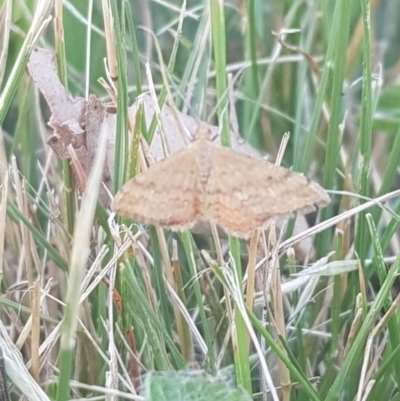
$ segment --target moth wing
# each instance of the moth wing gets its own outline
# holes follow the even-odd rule
[[[311,211],[315,205],[326,205],[330,199],[322,187],[300,174],[292,172],[284,168],[265,161],[258,160],[238,154],[228,149],[220,148],[214,148],[211,158],[210,175],[206,190],[206,194],[209,216],[229,234],[247,239],[256,228],[262,228],[272,219],[289,214],[295,211]]]
[[[119,214],[147,224],[164,226],[176,231],[181,231],[191,228],[198,219],[202,208],[202,194],[199,190],[196,167],[191,153],[188,149],[184,149],[154,164],[145,171],[129,181],[122,187],[113,200],[112,209]]]

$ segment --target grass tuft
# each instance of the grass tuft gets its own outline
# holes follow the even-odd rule
[[[103,399],[168,400],[173,399],[323,401],[346,400],[400,400],[398,280],[400,266],[398,232],[399,214],[400,88],[398,84],[400,2],[339,0],[326,2],[244,0],[240,2],[209,0],[67,2],[44,0],[30,2],[3,0],[0,4],[0,122],[2,127],[0,143],[0,395],[15,400],[23,396],[31,400]],[[331,205],[307,217],[295,216],[247,242],[222,236],[214,226],[195,232],[173,233],[111,214],[110,199],[128,179],[180,146],[199,119],[218,125],[222,146],[240,146],[241,139],[232,135],[232,130],[274,160],[286,131],[290,136],[281,164],[320,182],[332,196]],[[93,94],[100,98],[106,110],[92,136],[87,108],[77,121],[53,121],[59,139],[68,128],[77,130],[63,149],[47,123],[57,107],[64,111]],[[49,96],[27,70],[28,59],[37,45],[54,53],[58,76],[69,97],[55,83]],[[48,66],[43,66],[44,81],[52,82]]]

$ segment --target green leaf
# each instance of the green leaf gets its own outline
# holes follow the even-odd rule
[[[145,389],[144,393],[146,401],[206,401],[249,401],[252,399],[248,393],[241,389],[228,384],[224,381],[209,377],[190,375],[186,373],[168,373],[166,374],[152,374],[147,376],[145,383]]]

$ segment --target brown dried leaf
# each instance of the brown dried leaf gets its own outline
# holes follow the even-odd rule
[[[47,102],[52,112],[49,124],[54,130],[53,134],[47,142],[58,157],[70,159],[77,189],[81,194],[85,190],[87,178],[94,160],[97,147],[97,139],[103,123],[106,123],[109,129],[116,116],[106,118],[105,107],[99,99],[92,94],[87,102],[84,98],[70,98],[58,77],[53,54],[42,49],[35,49],[32,53],[28,65],[28,70]],[[102,205],[107,207],[110,201],[109,196],[103,186],[100,191],[99,200]],[[103,173],[103,181],[107,187],[110,187],[110,165],[107,160]]]
[[[28,69],[32,77],[38,86],[39,89],[45,98],[53,114],[52,115],[49,125],[56,130],[67,127],[66,131],[75,134],[83,134],[84,130],[82,128],[81,123],[86,107],[86,100],[82,98],[71,99],[58,78],[53,54],[43,49],[35,49],[31,54],[28,64]]]
[[[170,153],[174,153],[186,146],[190,143],[190,138],[185,142],[177,127],[180,125],[186,128],[193,139],[201,123],[200,121],[192,117],[175,110],[175,114],[168,105],[164,105],[161,110],[161,121],[165,134],[168,147]],[[148,93],[139,97],[131,107],[129,112],[135,114],[140,104],[143,104],[146,126],[148,129],[155,113],[154,101]],[[261,159],[262,155],[250,145],[241,138],[238,134],[231,132],[231,148],[238,153],[256,158]],[[165,158],[160,131],[157,127],[154,136],[150,146],[150,154],[155,161],[159,161]],[[219,132],[219,128],[215,126],[210,126],[212,142],[217,145],[220,145]],[[176,115],[179,119],[179,123],[177,122]]]
[[[85,115],[86,123],[86,147],[87,155],[83,166],[87,176],[89,175],[91,169],[95,159],[97,149],[98,137],[104,122],[106,113],[106,109],[103,103],[94,95],[90,95],[87,108]],[[111,174],[109,166],[106,160],[103,170],[102,182],[109,190],[111,187]],[[110,202],[110,198],[104,186],[101,186],[99,192],[99,201],[103,206],[108,207]]]

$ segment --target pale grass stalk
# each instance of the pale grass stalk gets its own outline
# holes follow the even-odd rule
[[[230,325],[231,340],[232,346],[232,353],[234,358],[237,358],[239,346],[238,341],[237,326],[235,322],[235,319],[233,310],[232,309],[229,315]],[[226,297],[227,301],[231,297]]]
[[[90,70],[91,50],[90,52],[91,46],[92,23],[93,11],[93,0],[89,0],[88,3],[87,21],[86,38],[86,49],[85,72],[85,98],[89,100],[90,80]]]
[[[180,114],[176,108],[173,100],[173,96],[171,92],[167,75],[167,71],[165,65],[161,48],[156,35],[152,31],[148,31],[153,38],[156,51],[159,62],[160,70],[162,78],[163,84],[163,89],[165,89],[169,103],[170,109],[175,120],[178,130],[182,137],[184,143],[186,142],[186,138],[184,132],[184,128],[181,123]],[[178,25],[177,30],[177,35],[178,37],[174,39],[178,41],[182,33],[182,27],[183,25],[186,7],[186,0],[183,0],[181,8],[180,16]],[[154,92],[153,99],[155,102],[155,107],[159,107]],[[154,88],[154,84],[151,77],[151,81],[149,81],[149,86]],[[170,55],[171,60],[175,57],[174,53]],[[175,53],[176,51],[176,47],[174,47]],[[150,71],[146,74],[149,75]]]
[[[269,231],[268,250],[273,256],[271,261],[272,265],[270,270],[272,283],[271,290],[271,310],[277,333],[281,337],[286,341],[286,331],[284,314],[282,289],[279,265],[279,259],[277,253],[276,230],[275,222],[271,223]],[[279,358],[278,363],[278,372],[282,395],[282,400],[286,401],[290,400],[291,386],[290,374],[288,369]],[[285,133],[282,138],[275,164],[280,165],[290,137],[289,133]],[[278,338],[278,343],[283,353],[287,354],[286,351],[280,340]]]
[[[122,254],[122,253],[119,249],[109,263],[103,268],[101,268],[101,263],[104,258],[109,251],[108,247],[103,245],[97,254],[96,258],[85,275],[81,287],[81,296],[80,303],[87,299],[90,294],[108,274],[112,266]],[[123,250],[127,249],[124,246]],[[96,272],[98,273],[96,276]]]
[[[268,386],[267,381],[266,381],[264,376],[261,376],[261,383],[260,388],[262,397],[262,401],[268,401]],[[266,307],[265,309],[266,302],[267,302],[266,298],[266,294],[263,294],[262,307],[261,320],[266,328],[266,326],[265,322],[267,322],[268,316],[268,312]],[[268,346],[266,341],[264,337],[261,337],[260,341],[261,343],[261,349],[264,355],[267,355]]]
[[[35,266],[39,275],[43,274],[41,270],[41,265],[35,244],[32,235],[31,231],[24,225],[26,231],[25,238],[23,236],[24,243],[28,249],[26,250],[28,251],[30,268],[32,276],[33,281],[33,270]],[[27,186],[27,182],[25,178],[23,178],[22,183],[23,206],[24,208],[23,213],[29,220],[30,213],[29,209],[28,192],[26,186]]]
[[[26,326],[30,328],[27,330],[29,335],[29,331],[35,331],[30,327],[33,327],[35,323],[32,318],[39,319],[40,317],[39,313],[41,313],[43,308],[43,304],[45,303],[46,299],[49,295],[50,290],[51,286],[51,280],[48,280],[45,288],[37,287],[41,291],[37,294],[38,298],[38,306],[35,308],[40,312],[33,313],[29,316]],[[38,360],[40,362],[39,371],[44,367],[44,361],[48,355],[43,352],[47,352],[43,347],[39,347],[40,343],[40,338],[37,346]],[[33,364],[32,358],[26,363],[26,367],[30,370]],[[37,284],[35,283],[35,289]],[[32,309],[33,311],[36,309]]]
[[[61,330],[61,321],[50,333],[43,342],[39,348],[39,355],[42,361],[49,357],[49,356],[53,350],[57,345]],[[30,360],[27,365],[28,369],[30,366]],[[43,367],[43,361],[42,363],[41,370]]]
[[[66,2],[66,0],[63,4],[64,8],[69,11],[70,14],[79,22],[83,25],[87,25],[89,23],[86,17],[77,10],[71,2]],[[95,33],[100,37],[105,39],[105,35],[103,29],[96,26],[97,25],[92,24],[91,26],[94,33]]]
[[[380,343],[374,350],[373,357],[369,365],[369,368],[366,375],[366,381],[371,382],[371,379],[377,370],[378,369],[379,369],[383,354],[388,345],[388,341],[390,341],[389,332],[387,329],[383,334],[382,332],[382,338],[380,338]]]
[[[222,364],[223,360],[224,357],[230,341],[231,335],[231,330],[227,330],[225,334],[223,342],[220,348],[220,350],[219,354],[217,358],[216,365],[218,370],[221,369]],[[225,298],[228,299],[230,298]]]
[[[60,322],[53,330],[40,347],[39,353],[42,359],[55,347],[61,332],[61,326],[62,322]],[[82,330],[87,338],[88,338],[90,342],[93,347],[97,352],[102,359],[107,363],[109,362],[107,356],[100,347],[95,339],[94,340],[93,334],[88,329],[82,320],[78,319],[80,330]],[[27,365],[28,369],[30,366],[30,360]]]
[[[85,335],[90,342],[93,347],[97,352],[99,356],[103,359],[103,361],[108,365],[109,361],[107,354],[106,354],[93,336],[93,335],[86,326],[82,320],[78,318],[78,324],[80,329]],[[105,329],[106,329],[107,331],[108,327],[105,327],[104,322],[102,322]]]
[[[246,307],[242,295],[241,285],[237,276],[237,272],[235,268],[230,268],[222,266],[221,271],[224,276],[223,284],[229,294],[227,296],[225,302],[227,306],[227,310],[231,325],[232,346],[235,352],[238,346],[236,328],[232,307],[229,301],[231,295],[236,307],[236,310],[242,317],[254,346],[259,357],[259,360],[263,374],[261,379],[265,381],[270,390],[270,392],[274,401],[278,401],[279,399],[275,388],[267,365],[265,360],[264,353],[255,333],[247,314]],[[204,249],[201,253],[210,266],[214,265],[218,266],[210,257],[208,253]]]
[[[300,63],[304,61],[304,57],[300,55],[283,55],[285,56],[257,58],[256,62],[257,66],[269,66],[273,64],[283,64],[285,65],[295,63]],[[234,73],[235,80],[240,79],[246,69],[251,68],[252,64],[251,61],[238,61],[227,65],[226,69],[226,73],[229,74]],[[210,71],[207,75],[207,79],[213,79],[216,75],[216,71]],[[317,62],[321,62],[324,58],[321,56],[316,56],[312,58]]]
[[[17,341],[18,347],[21,348],[30,334],[30,346],[33,363],[33,377],[37,380],[39,376],[38,368],[39,364],[38,349],[39,344],[40,320],[40,309],[38,303],[39,294],[36,294],[36,303],[34,303],[35,299],[35,286],[38,285],[34,283],[33,276],[33,263],[32,259],[33,241],[30,232],[25,224],[23,224],[21,220],[20,226],[23,248],[25,255],[25,271],[28,282],[28,287],[29,301],[32,313],[20,335]],[[29,216],[27,196],[24,179],[21,183],[15,156],[12,156],[12,162],[14,179],[16,191],[16,197],[18,208],[24,216]],[[40,263],[38,266],[40,269]]]
[[[39,382],[40,373],[39,368],[39,356],[40,334],[40,279],[35,280],[32,293],[32,319],[31,342],[31,359],[32,363],[31,368],[31,372],[34,379]]]
[[[97,333],[92,333],[86,326],[82,320],[78,319],[79,327],[83,332],[93,348],[103,360],[105,364],[109,365],[111,364],[111,360],[108,356],[102,349],[98,343],[97,337]],[[132,384],[129,380],[129,375],[126,375],[128,379],[125,379],[117,370],[116,374],[118,379],[122,385],[127,387],[131,392],[135,394],[136,392]],[[105,331],[109,330],[109,326],[103,321],[102,321]],[[120,363],[122,369],[125,370],[123,366],[123,362]],[[121,333],[121,339],[125,338]],[[117,358],[120,357],[116,354]]]
[[[153,80],[150,66],[148,60],[145,64],[145,69],[149,87],[149,89],[152,101],[153,101],[155,116],[160,133],[161,144],[162,144],[164,156],[165,157],[169,156],[170,152],[168,145],[168,141],[166,139],[164,129],[162,122],[162,114],[160,106],[158,102]]]
[[[278,250],[276,246],[276,238],[271,237],[271,233],[276,233],[276,226],[274,221],[272,221],[269,227],[270,238],[269,238],[268,242],[273,238],[273,247],[269,242],[267,247],[264,247],[267,257],[267,261],[271,257],[270,265],[269,269],[267,273],[267,280],[264,284],[266,293],[267,296],[271,285],[273,277],[273,270],[276,266],[277,261],[278,257]],[[275,164],[276,165],[280,165],[289,139],[289,134],[285,133],[282,139]],[[284,227],[281,231],[281,237],[285,230],[284,231]],[[280,244],[280,238],[278,242]]]
[[[199,347],[203,355],[207,355],[207,346],[202,336],[197,327],[195,322],[178,295],[173,287],[170,283],[166,282],[166,287],[170,296],[179,309],[185,321],[189,327],[193,338],[193,342]]]
[[[349,351],[355,337],[359,329],[360,325],[362,322],[362,318],[363,312],[362,308],[358,308],[356,311],[355,316],[352,322],[347,340],[343,354],[343,359],[345,358]]]
[[[2,86],[5,71],[9,49],[9,39],[12,23],[12,0],[6,0],[3,4],[3,6],[1,10],[2,16],[1,20],[2,24],[1,28],[2,34],[2,42],[0,45],[0,86]]]
[[[305,292],[309,288],[308,285],[320,279],[316,276],[310,278],[310,276],[302,276],[287,282],[282,285],[282,294],[289,294],[299,289],[304,286],[306,286],[304,290]],[[266,301],[269,302],[270,298],[268,295],[266,300],[263,290],[255,293],[256,297],[255,298],[254,306],[259,307],[263,307]],[[308,297],[311,297],[311,293],[307,293]],[[294,311],[291,315],[295,315]],[[307,305],[310,302],[306,302]]]
[[[125,365],[126,363],[126,358],[125,354],[121,354],[117,352],[116,353],[116,357],[119,369],[123,372],[123,376],[118,372],[118,368],[117,370],[118,377],[121,384],[125,387],[126,387],[126,391],[129,391],[132,395],[137,395],[137,392],[132,382],[133,377],[130,377],[131,373],[127,371],[127,369]],[[118,335],[122,332],[118,331]],[[143,369],[145,370],[144,366]]]
[[[276,256],[271,262],[273,265],[270,270],[272,275],[271,295],[271,311],[273,318],[273,322],[278,335],[286,341],[286,331],[283,306],[283,296],[281,288],[281,279],[279,265],[279,260]],[[290,374],[288,369],[279,358],[278,363],[278,369],[279,381],[281,386],[282,396],[282,400],[286,401],[290,400],[291,386]],[[271,249],[273,253],[276,253],[276,233],[275,224],[272,224],[270,228],[269,234],[268,249]],[[283,353],[287,354],[285,348],[278,337],[277,341]]]
[[[73,144],[69,144],[68,143],[67,148],[70,158],[70,162],[73,166],[76,173],[77,179],[83,188],[86,188],[86,182],[87,178],[81,162],[77,154],[75,148],[71,145]]]
[[[96,366],[96,358],[93,346],[88,345],[88,341],[86,337],[84,337],[79,344],[79,348],[84,355],[85,353],[87,362],[86,369],[88,376],[88,380],[92,382],[95,378]],[[82,318],[80,318],[94,338],[97,334],[96,330],[97,328],[94,323],[92,319],[92,306],[89,302],[89,300],[84,300],[81,304],[81,311]]]
[[[0,98],[0,120],[2,121],[7,110],[5,107],[15,88],[16,83],[23,72],[30,54],[42,34],[51,20],[51,16],[48,17],[53,1],[54,0],[37,0],[35,12],[31,25],[16,59],[2,91]]]
[[[25,186],[20,179],[19,172],[15,156],[12,156],[11,161],[13,172],[14,181],[16,194],[16,201],[19,211],[25,216],[29,216],[26,203],[27,203],[26,197]],[[25,224],[21,220],[20,225],[20,229],[25,257],[25,271],[28,282],[29,289],[33,289],[33,277],[31,256],[29,252],[31,248],[30,245],[30,234]]]
[[[236,99],[235,88],[235,81],[233,76],[230,72],[227,76],[228,92],[228,102],[229,110],[230,126],[230,130],[237,134],[237,139],[241,138],[239,134],[239,126],[238,119],[235,106]]]
[[[219,266],[223,266],[224,262],[222,247],[216,225],[214,222],[210,222],[210,227],[213,240],[216,252],[217,258],[217,262]]]
[[[377,380],[372,380],[368,382],[365,388],[364,397],[363,395],[362,401],[367,401],[371,391],[376,381]]]
[[[192,53],[194,58],[193,67],[185,89],[183,101],[182,106],[182,114],[188,114],[188,110],[195,87],[198,82],[198,76],[203,57],[202,57],[208,44],[210,32],[210,20],[207,14],[205,18],[205,23],[204,28],[198,31],[198,35],[200,36],[197,41],[198,45],[195,52]],[[208,12],[208,8],[205,3],[203,12]]]
[[[43,277],[43,273],[42,264],[40,260],[37,248],[31,232],[29,230],[29,240],[28,244],[30,247],[29,252],[32,258],[34,266],[35,266],[38,274],[41,279]],[[27,194],[26,196],[26,200],[27,216],[29,215],[28,207],[28,203]]]
[[[94,385],[89,385],[75,381],[71,381],[70,383],[71,387],[84,390],[87,390],[91,392],[97,392],[106,396],[121,397],[121,399],[133,400],[138,401],[145,401],[145,398],[142,396],[126,393],[118,390],[112,390],[102,387]]]
[[[273,255],[270,261],[269,273],[268,276],[271,281],[270,292],[271,304],[271,311],[275,328],[280,336],[284,339],[286,339],[286,331],[283,306],[283,298],[280,273],[279,264],[279,259],[277,253],[276,228],[275,222],[272,222],[269,228],[268,248],[266,248],[267,254]],[[291,383],[289,370],[279,358],[278,363],[278,371],[279,381],[281,386],[282,400],[287,401],[290,399],[291,389]],[[280,165],[282,161],[283,155],[290,137],[289,133],[285,133],[282,138],[281,144],[277,156],[275,164]],[[267,302],[268,292],[268,286],[266,282],[263,284],[266,286],[265,293],[264,302]],[[282,351],[286,354],[286,350],[280,340],[277,341]],[[265,390],[262,394],[266,394]],[[262,380],[263,384],[266,381]]]
[[[297,304],[291,315],[289,316],[289,320],[293,319],[298,315],[302,314],[306,309],[307,305],[309,305],[312,300],[316,288],[319,281],[319,277],[308,277],[308,280],[303,284],[306,284],[304,288],[300,293],[300,296]],[[288,293],[285,291],[286,287],[285,288],[286,282],[283,289],[283,293]],[[299,289],[292,286],[291,291]]]
[[[385,202],[393,198],[400,196],[400,189],[398,189],[371,200],[355,207],[329,219],[314,226],[300,233],[295,235],[283,242],[279,246],[279,253],[281,254],[289,248],[306,238],[310,236],[318,233],[325,230],[330,227],[334,226],[341,221],[348,219],[353,216],[357,214],[374,206],[381,206],[381,203]]]
[[[8,187],[8,183],[9,177],[8,172],[9,171],[5,170],[2,177],[0,189],[1,189],[0,217],[0,285],[1,287],[3,276],[3,272],[4,250],[5,233],[6,221],[7,205]]]
[[[115,370],[115,377],[120,383],[120,385],[124,386],[133,394],[137,394],[134,386],[132,382],[129,374],[126,370],[125,363],[125,358],[123,358],[115,351],[115,362],[120,368],[124,372],[125,378],[118,370]],[[112,364],[111,360],[106,353],[102,350],[97,341],[92,335],[82,321],[79,321],[79,326],[85,334],[95,350],[96,350],[98,354],[103,360],[106,365],[110,365]],[[125,342],[127,348],[127,352],[130,352],[129,344],[128,346],[125,341],[125,335],[121,334],[121,330],[117,330],[120,336],[120,339]],[[103,326],[105,331],[110,329],[108,323],[102,321]],[[113,392],[113,389],[109,387],[105,387],[110,391]],[[142,367],[144,370],[145,368],[143,365]],[[115,343],[112,344],[115,346]]]
[[[63,0],[54,0],[54,32],[56,52],[58,60],[57,63],[57,68],[59,69],[61,80],[64,84],[66,84],[65,80],[66,76],[65,44],[63,22]],[[61,67],[63,70],[61,71]]]
[[[166,276],[169,283],[175,288],[175,280],[173,272],[172,266],[164,233],[161,227],[157,226],[155,228],[161,254],[165,271]],[[149,65],[146,62],[146,71],[149,82],[149,85],[151,89],[150,92],[152,96],[156,113],[155,113],[160,131],[160,135],[162,142],[164,150],[166,156],[168,155],[167,144],[165,140],[165,136],[163,132],[161,116],[161,110],[159,107],[156,96],[154,86],[152,83],[152,77]],[[178,308],[175,302],[172,306],[173,307],[174,317],[176,322],[181,322],[181,316]],[[184,339],[180,337],[180,341],[184,341]]]
[[[3,352],[7,374],[10,379],[19,390],[31,401],[51,401],[46,394],[36,382],[27,369],[21,357],[21,354],[19,350],[14,344],[9,337],[6,329],[0,319],[0,346]]]
[[[141,24],[144,28],[145,29],[151,30],[152,28],[152,16],[150,11],[150,7],[146,6],[147,7],[140,7],[138,11],[140,17],[141,23]],[[147,60],[151,60],[152,54],[152,43],[151,39],[147,36],[144,37],[144,42],[143,59]]]
[[[159,243],[162,258],[166,276],[170,284],[174,286],[174,277],[172,268],[171,261],[168,250],[168,248],[165,236],[162,228],[158,226],[159,227],[155,227]]]
[[[271,393],[272,401],[280,401],[270,374],[269,369],[266,363],[264,355],[256,334],[248,317],[245,304],[242,297],[241,292],[241,285],[236,274],[235,268],[231,270],[223,269],[224,275],[226,279],[226,284],[233,299],[237,307],[237,309],[241,315],[249,333],[251,339],[253,343],[258,356],[261,368],[263,375],[263,379],[265,379]],[[232,335],[232,341],[236,336]],[[233,277],[231,274],[232,270],[234,275]]]
[[[357,254],[356,255],[357,259],[358,275],[360,288],[360,292],[362,299],[364,308],[366,309],[367,301],[367,291],[365,283],[363,266],[362,266]]]
[[[316,339],[329,340],[332,338],[331,334],[321,330],[316,330],[315,328],[311,329],[302,328],[301,332],[306,335],[309,336],[315,337]],[[296,330],[296,326],[292,325],[288,325],[286,330],[294,332]]]
[[[153,2],[161,5],[167,9],[169,9],[172,11],[177,12],[181,12],[183,8],[180,8],[172,4],[167,1],[161,0],[154,0]],[[189,10],[187,12],[185,9],[184,17],[187,18],[191,18],[197,21],[199,19],[198,15],[194,12]],[[203,6],[198,6],[196,7],[192,7],[197,10],[202,10]]]
[[[126,353],[130,355],[130,357],[134,359],[136,364],[141,366],[142,369],[145,370],[145,368],[141,362],[132,350],[127,340],[126,339],[126,335],[122,333],[122,331],[118,323],[116,323],[116,332],[117,332],[121,342],[125,345]],[[131,373],[128,371],[124,361],[120,359],[119,364],[120,368],[123,373],[125,381],[122,381],[130,392],[135,395],[137,394],[136,390],[132,381]],[[121,359],[121,355],[118,354],[118,358]]]
[[[7,386],[7,382],[5,366],[4,357],[0,347],[0,399],[3,401],[9,401],[9,398]]]
[[[312,74],[314,86],[318,88],[320,73],[318,65],[314,60],[312,56],[306,52],[300,47],[291,45],[290,43],[285,41],[282,37],[284,33],[287,34],[297,34],[302,31],[298,29],[283,29],[279,32],[272,31],[272,34],[281,45],[286,49],[292,52],[301,54],[304,58],[307,63]]]
[[[137,261],[141,269],[149,303],[155,312],[158,309],[156,296],[153,289],[149,272],[149,270],[144,262],[144,257],[137,252]],[[155,227],[157,236],[159,241],[159,244],[163,261],[165,261],[170,265],[168,266],[163,263],[164,268],[167,276],[166,280],[169,283],[175,288],[174,282],[174,278],[171,261],[169,258],[168,250],[166,240],[163,232],[160,227]],[[173,306],[174,316],[178,323],[180,316],[179,312],[175,303],[171,306]],[[157,336],[162,343],[163,348],[165,348],[164,339],[161,335]],[[170,278],[167,275],[167,270],[171,272]]]
[[[151,253],[149,251],[146,247],[145,243],[144,245],[139,239],[136,243],[137,247],[139,248],[145,259],[146,260],[152,265],[154,265],[154,260]]]
[[[360,375],[359,384],[357,394],[356,401],[362,401],[362,396],[365,384],[365,380],[369,363],[373,343],[376,337],[387,323],[390,318],[396,311],[400,303],[400,294],[398,294],[390,307],[385,314],[371,332],[368,337],[365,348],[364,358]]]
[[[138,152],[137,156],[140,169],[141,172],[146,170],[148,168],[148,164],[150,165],[154,163],[154,161],[150,153],[149,146],[145,139],[144,138],[140,138],[140,146],[138,146]],[[141,105],[142,106],[143,105],[142,101],[140,99]]]
[[[107,80],[102,77],[99,78],[98,81],[103,87],[106,91],[111,100],[111,102],[115,105],[117,105],[117,101],[116,90],[115,85],[113,84],[110,72],[108,69],[107,60],[105,57],[103,60],[105,75],[106,73]]]
[[[260,106],[263,102],[263,98],[267,90],[267,86],[270,84],[272,74],[275,72],[274,66],[279,58],[282,51],[282,46],[280,43],[276,43],[274,47],[271,52],[272,56],[271,55],[270,62],[271,66],[260,84],[259,95],[258,99],[256,99],[256,104]],[[244,133],[244,139],[248,139],[250,133],[254,128],[255,119],[253,117],[248,131]],[[291,24],[291,22],[285,21],[291,18],[290,14],[282,23],[284,27],[287,23]],[[253,65],[250,61],[247,68],[249,68]],[[286,36],[283,32],[281,37],[285,38]],[[243,62],[242,65],[246,65]]]
[[[226,313],[228,318],[229,324],[229,328],[226,335],[224,339],[226,342],[231,340],[233,352],[237,352],[237,334],[236,329],[235,310],[231,295],[229,290],[224,284],[224,294],[226,309]],[[220,266],[222,268],[226,265],[224,264]],[[250,332],[249,335],[250,338]]]
[[[0,182],[0,185],[2,185],[4,180],[3,178],[5,173],[3,172],[7,171],[8,173],[6,174],[10,174],[10,170],[8,168],[9,164],[9,158],[7,155],[5,145],[3,138],[7,135],[5,131],[0,127],[0,171],[2,172],[0,176],[2,178]]]
[[[325,256],[317,261],[310,267],[305,268],[301,271],[297,273],[293,273],[292,276],[298,277],[303,275],[310,276],[325,276],[327,277],[337,275],[343,275],[341,274],[357,270],[358,266],[358,262],[352,259],[348,260],[346,259],[342,260],[336,259],[331,262],[329,262],[330,257],[336,253],[334,251],[329,253]]]
[[[136,260],[142,272],[147,295],[149,302],[151,306],[154,310],[157,310],[157,301],[154,292],[154,290],[151,284],[151,281],[149,273],[149,269],[147,265],[142,251],[140,247],[134,247],[134,248]]]
[[[108,325],[107,331],[108,335],[108,346],[109,364],[108,362],[109,371],[106,372],[106,388],[111,389],[118,389],[118,371],[117,352],[115,344],[114,329],[114,299],[115,281],[117,266],[116,262],[112,265],[109,277],[108,296],[108,320],[106,324]],[[116,401],[115,395],[111,395],[107,397],[107,400],[112,401]]]
[[[117,368],[116,375],[122,386],[124,386],[128,389],[134,394],[137,394],[135,389],[131,381],[131,379],[127,373],[124,365],[125,361],[117,352],[116,355],[116,361],[120,363],[120,367],[126,374],[127,378],[123,377],[119,372]],[[105,364],[110,365],[110,360],[107,354],[105,354],[97,343],[97,341],[91,334],[82,322],[80,320],[80,326],[90,341],[93,346],[102,358]],[[102,323],[105,330],[109,330],[108,329],[107,323],[102,320]],[[122,334],[121,339],[124,337]]]
[[[349,41],[349,45],[347,46],[346,61],[346,67],[353,65],[356,54],[360,48],[360,45],[362,41],[363,33],[363,21],[361,17],[360,17]],[[375,9],[378,4],[378,0],[371,0],[370,3],[371,13]]]
[[[221,49],[226,49],[226,36],[225,25],[226,27],[224,2],[220,1],[208,0],[209,14],[207,15],[210,20],[210,43],[212,46],[212,54],[216,71],[215,86],[216,91],[215,96],[218,122],[220,127],[221,133],[220,139],[222,144],[229,144],[229,123],[227,91],[227,78],[225,73],[227,58],[226,52]]]
[[[378,198],[373,198],[366,196],[353,192],[350,190],[329,190],[328,192],[334,195],[339,195],[343,197],[350,197],[359,200],[359,199],[367,201],[374,201],[376,202]],[[382,209],[382,211],[387,213],[393,217],[399,222],[400,222],[400,215],[396,214],[390,207],[385,205],[381,202],[382,203],[378,203],[375,205]],[[391,220],[385,220],[385,223],[389,222]],[[348,202],[349,205],[352,202]],[[351,182],[350,187],[352,184]]]
[[[74,236],[74,244],[71,255],[70,272],[66,297],[66,302],[61,339],[61,349],[72,351],[75,345],[76,338],[77,322],[79,311],[79,306],[81,295],[81,284],[83,280],[86,265],[90,250],[90,239],[92,228],[92,224],[94,216],[103,168],[106,151],[106,132],[103,125],[99,137],[99,144],[97,150],[97,154],[90,174],[85,192],[82,199],[81,209],[77,215]]]
[[[55,43],[56,65],[59,78],[63,86],[68,89],[67,65],[65,45],[63,11],[63,0],[55,0],[54,11],[55,15],[54,22],[54,35]],[[75,211],[74,209],[75,203],[72,190],[73,181],[71,168],[67,160],[64,159],[62,163],[63,164],[62,173],[64,185],[64,193],[65,209],[63,215],[63,220],[66,221],[66,229],[68,234],[72,235],[74,227],[74,221]],[[68,261],[70,256],[69,250],[70,248],[69,244],[67,246]],[[63,242],[68,243],[69,240]],[[70,160],[73,160],[72,155]],[[71,149],[69,151],[71,154]]]
[[[188,326],[185,321],[182,314],[182,310],[180,308],[179,320],[176,321],[177,330],[178,336],[180,340],[180,349],[184,359],[189,364],[193,359],[193,351],[191,346],[190,337]],[[173,238],[172,245],[172,264],[174,275],[174,292],[178,295],[178,290],[182,290],[179,288],[181,275],[180,272],[181,272],[178,255],[178,246],[177,241]],[[177,309],[179,306],[177,303]],[[181,298],[178,296],[179,299]]]
[[[246,288],[246,306],[252,311],[254,300],[254,296],[255,276],[256,272],[257,252],[257,246],[259,239],[260,235],[259,234],[259,230],[256,230],[252,235],[248,244],[248,262],[246,272],[247,277]]]
[[[237,337],[236,326],[234,318],[234,313],[232,307],[231,300],[229,292],[225,286],[223,286],[223,291],[224,295],[221,300],[221,303],[224,302],[226,306],[227,310],[227,317],[229,321],[229,325],[230,329],[226,332],[222,346],[216,362],[217,367],[219,368],[222,362],[224,356],[224,352],[228,346],[230,339],[232,339],[232,346],[233,350],[237,350]],[[210,225],[213,239],[216,249],[217,259],[216,264],[222,268],[225,264],[223,257],[223,253],[221,244],[217,229],[215,223],[211,222]],[[201,250],[202,253],[205,257],[209,264],[211,264],[212,260],[209,254],[205,250]]]
[[[165,270],[166,281],[173,287],[176,293],[177,288],[175,283],[175,279],[170,257],[169,256],[167,242],[165,238],[164,232],[161,227],[156,227],[156,231],[159,245],[160,246],[161,256],[163,260],[163,263]],[[175,300],[172,304],[172,308],[174,312],[175,322],[178,328],[182,328],[183,323],[181,314],[178,305]],[[185,342],[185,338],[179,337],[179,341],[182,345]],[[183,335],[183,332],[179,331],[177,333]]]
[[[106,39],[107,59],[107,69],[109,72],[111,79],[110,83],[112,83],[115,89],[115,84],[118,79],[118,65],[115,46],[114,28],[113,19],[112,13],[109,4],[109,0],[102,0],[102,4],[104,24],[105,35]]]
[[[337,255],[336,259],[346,259],[346,257],[349,253],[351,248],[351,234],[350,230],[351,226],[351,220],[341,220],[336,227],[335,231],[335,236],[340,237],[340,243],[341,245],[340,250],[341,254]],[[340,299],[342,300],[345,295],[348,285],[348,275],[349,274],[345,273],[340,276]],[[341,203],[341,210],[346,210],[350,209],[351,205],[351,199],[347,196],[343,196]],[[349,174],[345,174],[344,183],[345,188],[351,188],[352,183],[351,182]],[[339,341],[342,345],[344,342],[344,332],[342,331],[339,335]],[[341,358],[341,354],[339,351],[337,358],[337,362],[339,362]]]
[[[48,180],[48,176],[53,172],[50,172],[51,165],[54,164],[54,152],[47,152],[46,158],[46,162],[44,167],[44,169],[39,159],[37,165],[39,170],[41,174],[41,179],[32,204],[32,209],[36,212],[39,203],[41,199],[41,196],[45,188],[49,190],[50,188]],[[42,139],[44,144],[45,142],[44,137]]]

